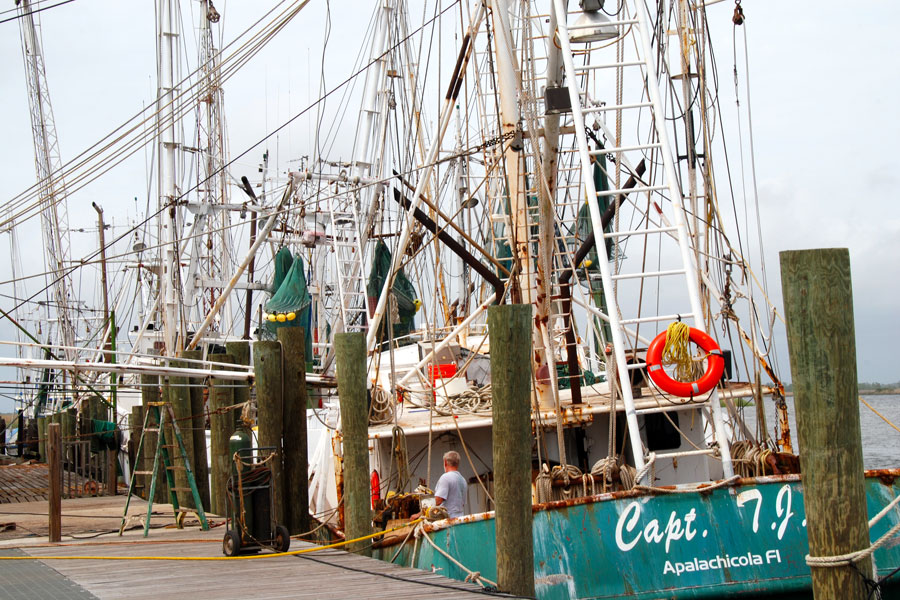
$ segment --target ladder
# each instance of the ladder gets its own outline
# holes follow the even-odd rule
[[[579,57],[584,62],[576,67],[570,33],[578,33],[578,28],[570,28],[564,0],[553,0],[581,172],[581,186],[589,206],[593,230],[597,236],[597,250],[601,256],[606,251],[601,243],[602,215],[597,200],[606,195],[612,201],[630,194],[646,200],[647,207],[639,223],[629,223],[602,235],[602,239],[625,244],[630,239],[644,248],[668,244],[672,251],[658,256],[667,263],[654,270],[641,261],[616,261],[615,272],[609,262],[601,258],[598,262],[604,297],[606,298],[615,364],[628,425],[628,438],[639,473],[651,459],[640,438],[638,414],[702,408],[713,429],[706,447],[691,451],[656,452],[655,460],[720,453],[725,478],[734,475],[718,394],[715,390],[702,402],[636,410],[629,372],[646,367],[643,363],[628,363],[625,350],[628,338],[636,342],[640,325],[664,328],[666,323],[679,319],[691,320],[690,326],[704,330],[702,309],[696,264],[677,175],[677,167],[666,129],[663,100],[656,78],[659,71],[651,47],[648,16],[643,4],[634,0],[623,0],[620,11],[608,25],[616,28],[623,41],[622,48],[630,48],[626,58],[624,51],[617,56],[614,40],[598,44],[578,45]],[[662,181],[638,178],[637,185],[619,188],[610,176],[610,190],[599,191],[594,186],[592,158],[602,155],[616,160],[616,169],[623,169],[651,153],[661,171]],[[665,286],[682,305],[664,314],[649,314],[638,305],[637,310],[628,302],[621,302],[617,293],[618,285]],[[590,82],[603,77],[629,82],[630,93],[641,92],[641,97],[627,101],[599,102],[591,96]],[[635,122],[646,126],[649,113],[649,132],[645,140],[614,143],[616,138],[605,124],[607,117],[628,123],[629,133],[636,129]],[[586,116],[607,139],[606,147],[589,150]]]
[[[144,537],[148,537],[154,496],[161,462],[167,480],[170,497],[177,525],[180,529],[184,513],[195,512],[200,520],[202,530],[208,530],[209,528],[203,507],[180,431],[177,424],[172,406],[167,402],[149,402],[145,416],[141,438],[136,451],[135,456],[140,458],[146,433],[158,433],[158,440],[151,471],[132,471],[125,508],[119,530],[119,536],[123,534],[127,519],[130,500],[133,494],[137,475],[152,475],[151,483],[147,498],[147,515],[144,525]],[[178,491],[184,492],[191,491],[196,509],[180,508],[177,496]],[[177,469],[184,469],[190,488],[177,488],[173,472]],[[166,424],[171,426],[177,444],[166,444],[165,433]],[[177,447],[180,453],[173,458],[180,459],[183,465],[173,465],[168,449]]]
[[[354,192],[334,198],[329,204],[329,209],[332,232],[331,241],[337,273],[338,301],[343,328],[337,331],[352,332],[364,332],[367,328],[368,309],[364,278],[364,254],[363,237],[361,233],[359,211]]]

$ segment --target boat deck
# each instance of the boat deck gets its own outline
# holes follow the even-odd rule
[[[491,426],[493,413],[489,410],[475,414],[440,415],[436,413],[431,418],[428,409],[403,404],[398,421],[407,435],[423,434],[429,431],[436,432],[470,429]],[[582,387],[582,404],[573,405],[570,390],[560,390],[560,410],[563,426],[573,426],[591,423],[596,415],[609,414],[611,402],[608,383],[604,382]],[[642,395],[634,398],[635,408],[639,411],[667,411],[684,409],[693,405],[699,406],[707,402],[709,394],[688,398],[677,397],[644,386]],[[748,383],[734,383],[728,385],[725,390],[719,390],[720,398],[730,398],[751,397],[752,389]],[[369,432],[370,439],[383,439],[392,437],[393,423],[370,427]],[[553,408],[545,408],[539,412],[540,425],[544,427],[555,427],[557,422],[557,411]],[[620,413],[626,409],[620,399],[616,404],[615,410]]]

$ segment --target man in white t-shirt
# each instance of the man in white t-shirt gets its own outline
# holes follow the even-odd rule
[[[446,508],[450,517],[453,518],[462,516],[466,513],[464,509],[467,495],[467,481],[458,471],[460,457],[457,452],[450,450],[443,455],[443,463],[445,472],[439,479],[435,487],[435,503]]]

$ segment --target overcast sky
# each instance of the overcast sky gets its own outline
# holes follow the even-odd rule
[[[897,104],[900,4],[887,0],[853,4],[831,0],[801,1],[743,0],[750,51],[750,90],[760,205],[771,298],[781,307],[778,252],[790,248],[849,247],[853,274],[859,381],[900,381],[900,370],[892,342],[900,338],[900,310],[896,299],[900,293],[900,220],[897,210],[898,173],[892,148],[900,133]],[[153,101],[155,93],[155,19],[153,1],[78,0],[41,13],[46,68],[63,160],[72,157]],[[231,168],[234,175],[254,175],[264,147],[253,144],[315,99],[325,24],[324,1],[313,0],[287,30],[227,84],[225,93],[231,157],[253,148]],[[0,23],[0,114],[5,115],[0,156],[4,202],[34,182],[34,160],[18,24],[14,21]],[[148,197],[146,156],[142,153],[70,198],[70,227],[87,229],[73,235],[73,256],[82,256],[96,247],[95,214],[89,207],[92,200],[102,205],[119,226],[143,210]],[[368,23],[370,9],[360,10],[361,1],[334,1],[326,87],[331,88],[349,74]],[[710,27],[715,38],[725,126],[735,133],[733,90],[732,1],[709,6]],[[266,145],[282,169],[308,148],[311,113]],[[219,1],[228,40],[275,3],[270,0],[242,3]],[[36,219],[19,233],[28,258],[36,257],[38,232]],[[738,66],[742,102],[746,102],[742,31],[738,33]],[[783,328],[779,323],[781,372],[789,380]],[[198,11],[198,2],[184,2],[185,22],[196,22],[186,11]],[[185,31],[186,52],[193,52],[193,29]],[[1,323],[0,336],[9,340],[14,334],[7,323]],[[1,264],[0,279],[9,279],[9,264]],[[77,292],[94,299],[94,285]],[[3,233],[0,249],[8,251],[8,235]]]

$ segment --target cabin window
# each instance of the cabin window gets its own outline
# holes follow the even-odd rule
[[[644,415],[644,421],[647,447],[649,451],[654,451],[674,449],[680,447],[681,443],[679,431],[674,427],[679,425],[678,413],[672,412],[667,415],[660,413],[655,413]]]

